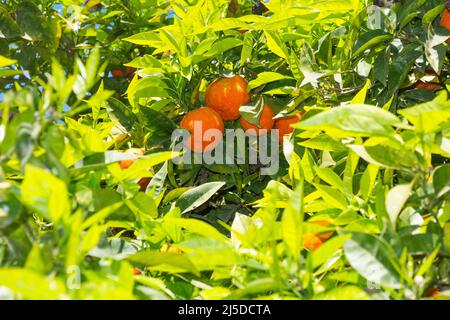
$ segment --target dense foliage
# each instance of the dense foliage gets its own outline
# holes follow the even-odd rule
[[[122,1],[100,0],[1,0],[0,11],[0,299],[195,299],[413,299],[450,297],[450,137],[449,62],[444,0],[404,0],[378,7],[366,0],[271,0],[265,3],[247,0],[128,0]],[[260,165],[175,164],[170,137],[186,113],[205,105],[205,90],[214,79],[237,74],[247,79],[252,101],[241,108],[241,116],[252,123],[259,119],[264,104],[269,104],[277,118],[302,112],[302,118],[280,149],[280,170],[271,176],[260,175]],[[144,148],[144,156],[122,152],[129,148]],[[226,128],[240,128],[240,120],[225,122]],[[306,245],[312,238],[319,243]]]

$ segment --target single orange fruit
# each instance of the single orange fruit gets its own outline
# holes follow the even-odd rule
[[[440,85],[436,83],[430,82],[426,82],[419,80],[414,85],[414,89],[425,89],[431,91],[432,91],[440,87]]]
[[[125,151],[126,154],[139,155],[141,156],[144,155],[145,149],[143,148],[131,148]],[[121,160],[119,163],[119,164],[122,169],[126,169],[130,167],[136,160],[137,159],[127,159],[125,160]]]
[[[226,77],[219,78],[209,85],[206,91],[205,96],[206,105],[218,112],[224,121],[232,120],[236,120],[240,117],[239,108],[250,101],[250,95],[247,91],[247,81],[242,77],[237,75],[230,78]]]
[[[443,13],[441,17],[440,24],[443,27],[450,31],[450,11],[446,8]],[[447,42],[448,43],[450,44],[450,39],[448,39]]]
[[[224,124],[219,114],[214,110],[208,107],[202,107],[186,113],[180,124],[180,127],[189,131],[191,135],[190,136],[187,145],[192,151],[199,153],[212,150],[221,142],[212,135],[211,140],[204,136],[207,130],[212,129],[217,129],[224,135]],[[198,130],[196,131],[194,127],[198,125]]]
[[[240,121],[242,128],[246,131],[252,129],[256,130],[256,135],[261,135],[262,133],[262,129],[268,130],[272,129],[272,128],[274,124],[274,118],[273,120],[274,115],[272,110],[270,106],[266,104],[264,104],[262,112],[259,121],[259,128],[246,120],[242,117],[241,116]],[[252,135],[252,131],[248,131],[251,133]]]
[[[323,243],[331,237],[333,233],[333,231],[328,231],[330,232],[324,232],[317,234],[310,232],[303,235],[303,242],[305,249],[310,250],[315,250],[320,247]],[[311,223],[324,227],[327,227],[331,225],[331,223],[325,220],[319,220],[315,221],[311,221]]]
[[[275,120],[274,129],[278,129],[279,131],[279,140],[282,145],[283,143],[283,137],[293,132],[294,128],[291,127],[291,125],[296,123],[300,121],[303,112],[294,115],[281,118]]]
[[[120,69],[118,67],[117,69],[113,69],[112,72],[113,77],[118,78],[122,78],[126,77],[125,73]]]

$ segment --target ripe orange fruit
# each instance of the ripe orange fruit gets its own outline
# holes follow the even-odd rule
[[[303,242],[305,249],[310,250],[315,250],[320,247],[323,243],[331,237],[333,233],[332,231],[328,231],[330,232],[326,232],[317,234],[310,232],[303,235]],[[325,220],[319,220],[315,221],[310,222],[312,223],[323,227],[327,227],[331,225],[331,223]]]
[[[273,118],[274,116],[273,112],[270,106],[266,104],[265,104],[262,111],[261,116],[259,120],[260,124],[259,128],[251,123],[247,121],[242,117],[240,118],[240,122],[243,129],[246,131],[250,129],[255,129],[256,131],[256,135],[260,135],[262,134],[261,130],[264,129],[269,130],[273,128],[274,122]]]
[[[440,87],[440,85],[436,83],[430,82],[426,82],[419,80],[414,85],[414,89],[425,89],[431,91],[432,91]]]
[[[126,154],[139,155],[141,156],[144,155],[145,149],[143,148],[130,148],[125,151]],[[137,159],[128,159],[124,160],[121,160],[119,163],[121,169],[126,169],[130,167],[136,160]]]
[[[440,24],[443,27],[450,31],[450,11],[446,8],[443,13],[441,17]],[[448,39],[447,42],[448,43],[450,44],[450,39]]]
[[[237,75],[230,78],[226,77],[219,78],[209,85],[205,94],[206,105],[218,112],[224,121],[232,120],[236,120],[240,117],[239,108],[250,101],[250,96],[247,92],[247,81],[242,77]]]
[[[112,72],[113,77],[118,78],[124,78],[125,76],[124,72],[120,69],[116,68],[118,69],[113,69]]]
[[[274,129],[278,129],[279,131],[279,140],[282,145],[283,143],[283,136],[287,135],[293,132],[294,128],[291,127],[291,125],[296,123],[300,121],[300,120],[303,113],[304,112],[296,114],[295,115],[281,118],[275,120]]]
[[[189,140],[187,145],[192,151],[200,153],[206,151],[212,150],[219,144],[220,140],[216,141],[215,137],[211,137],[212,141],[210,141],[204,137],[205,132],[210,129],[218,129],[223,135],[225,130],[224,129],[224,124],[219,114],[214,110],[208,107],[202,107],[187,113],[182,120],[180,124],[180,127],[189,131],[191,135],[190,134]],[[201,130],[196,133],[194,129],[196,124],[199,125],[201,124]]]

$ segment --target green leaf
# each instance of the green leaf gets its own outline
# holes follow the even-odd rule
[[[318,168],[315,168],[316,173],[319,178],[333,187],[343,192],[344,190],[344,186],[342,181],[340,178],[332,169],[328,168],[316,167]]]
[[[383,136],[391,136],[395,133],[392,127],[400,124],[400,120],[396,116],[389,112],[374,106],[358,104],[356,105],[348,105],[337,107],[327,111],[322,112],[298,123],[292,126],[306,130],[324,131],[331,136],[341,136],[345,137],[352,136],[360,137]]]
[[[313,269],[315,269],[323,264],[329,259],[335,255],[336,251],[340,249],[351,236],[352,235],[343,235],[341,236],[337,236],[330,239],[323,243],[319,248],[312,252]]]
[[[288,79],[292,79],[292,77],[283,75],[279,73],[273,72],[261,72],[263,73],[259,73],[256,79],[249,82],[247,90],[249,91],[262,85],[280,80]]]
[[[364,86],[354,97],[351,102],[353,104],[364,104],[366,100],[368,89],[370,88],[371,82],[370,80],[367,80]]]
[[[196,233],[205,237],[225,242],[229,242],[228,238],[222,234],[215,228],[209,224],[203,221],[195,219],[177,218],[169,218],[164,221],[170,224],[172,224],[181,228],[183,228],[191,232]]]
[[[331,187],[323,185],[317,184],[312,184],[314,185],[321,196],[327,203],[337,208],[343,209],[343,210],[347,208],[348,204],[345,197],[342,192],[339,191]]]
[[[135,254],[139,250],[138,246],[128,241],[122,239],[116,238],[108,239],[105,237],[103,237],[98,245],[94,248],[90,250],[88,254],[93,257],[102,258],[108,258],[116,260],[121,260],[129,256]]]
[[[367,200],[371,194],[377,178],[379,170],[379,166],[373,164],[369,164],[363,174],[360,181],[360,192],[362,196],[365,200]]]
[[[138,121],[136,115],[132,112],[130,107],[128,107],[119,100],[111,97],[108,101],[107,110],[110,117],[112,121],[116,121],[121,125],[129,132],[131,132],[133,128]]]
[[[298,259],[302,249],[302,242],[301,242],[303,231],[303,222],[304,218],[303,205],[303,184],[301,183],[296,191],[298,197],[291,197],[283,213],[281,229],[282,227],[283,240],[290,252],[294,259]]]
[[[409,254],[414,255],[426,255],[433,251],[439,244],[442,240],[440,236],[436,234],[430,233],[426,233],[424,234],[408,234],[401,237],[401,241],[403,245],[408,251]]]
[[[365,291],[358,287],[349,285],[349,286],[340,287],[332,289],[324,293],[316,295],[311,299],[315,300],[370,300],[370,297]]]
[[[186,213],[190,211],[194,210],[210,199],[217,191],[225,185],[225,182],[209,182],[211,183],[206,183],[199,186],[191,189],[182,194],[178,200],[177,200],[176,204],[180,209],[182,213]]]
[[[450,253],[450,222],[447,222],[444,226],[444,243],[445,245],[446,251]]]
[[[442,196],[450,191],[450,164],[446,164],[437,168],[436,169],[433,174],[433,184],[435,193],[437,197],[441,197]]]
[[[1,285],[7,288],[24,299],[39,300],[39,299],[58,300],[63,299],[67,297],[65,292],[64,285],[62,281],[33,272],[25,269],[13,268],[7,269],[0,269],[0,281]]]
[[[445,6],[445,4],[440,4],[438,5],[424,14],[422,19],[422,23],[425,24],[429,24],[433,22],[440,13],[444,10]]]
[[[350,150],[349,150],[344,171],[343,182],[343,186],[346,194],[351,195],[353,195],[353,185],[354,175],[357,168],[358,163],[360,159],[359,155],[354,152]]]
[[[231,300],[236,300],[245,298],[245,297],[266,292],[275,291],[278,286],[277,282],[272,278],[260,278],[255,280],[254,280],[247,284],[243,289],[239,289],[235,290],[228,296],[224,299]]]
[[[347,149],[345,145],[333,139],[329,136],[325,134],[319,134],[319,135],[301,142],[297,144],[303,147],[313,149],[331,152],[335,152],[344,151]]]
[[[146,54],[147,55],[140,56],[129,62],[123,65],[128,66],[135,68],[153,68],[158,69],[163,67],[162,63],[156,58],[150,55]]]
[[[385,143],[373,146],[349,145],[350,148],[362,158],[369,163],[384,167],[399,169],[410,171],[418,166],[418,159],[411,151],[391,140],[392,141],[385,141]]]
[[[388,81],[387,82],[388,86],[388,90],[386,94],[387,98],[386,100],[393,96],[396,91],[397,91],[407,78],[414,63],[423,53],[422,47],[414,43],[404,47],[400,55],[390,64],[389,69]]]
[[[122,202],[118,202],[118,203],[113,204],[102,209],[84,221],[81,227],[83,230],[87,229],[95,224],[103,222],[107,217],[122,207],[123,203]]]
[[[198,276],[198,271],[195,266],[189,258],[185,254],[164,253],[157,251],[147,250],[143,250],[145,251],[140,251],[132,255],[127,258],[129,261],[145,265],[150,269],[163,271],[176,273],[183,272],[191,272]]]
[[[366,33],[359,39],[355,48],[355,52],[352,55],[357,56],[369,49],[378,45],[378,44],[386,42],[392,40],[392,35],[383,31],[379,29],[375,29],[377,30],[371,30]]]
[[[16,23],[11,17],[10,13],[2,6],[0,6],[0,31],[4,38],[9,39],[18,37],[21,33]]]
[[[25,177],[21,186],[22,196],[22,200],[30,207],[36,211],[49,221],[57,223],[62,218],[70,214],[71,208],[69,201],[69,197],[66,185],[64,182],[43,169],[30,165],[28,165],[25,170]]]
[[[389,47],[382,51],[384,52],[379,54],[375,60],[374,66],[373,70],[375,79],[379,81],[385,86],[387,85],[387,81],[389,72]]]
[[[161,148],[163,146],[168,147],[171,142],[171,137],[173,132],[177,127],[175,123],[168,117],[164,113],[144,107],[140,109],[140,115],[146,131],[147,139],[147,146],[150,150],[151,147],[157,147]]]
[[[218,240],[207,237],[193,237],[177,245],[177,247],[187,254],[198,270],[217,270],[218,268],[231,267],[244,262],[244,259],[240,258],[232,245],[230,241],[225,242],[222,240]]]
[[[386,197],[386,210],[394,227],[395,227],[398,215],[399,215],[406,202],[411,195],[412,183],[406,184],[398,185],[392,188],[388,193]]]
[[[264,31],[265,36],[267,41],[267,45],[270,50],[277,55],[282,58],[287,59],[289,55],[288,50],[285,44],[277,31]]]
[[[311,155],[311,153],[307,150],[309,149],[305,149],[305,152],[302,158],[301,163],[302,170],[306,181],[310,183],[313,181],[315,174],[314,175],[315,170],[314,169],[316,166],[314,159]]]
[[[243,43],[242,47],[240,63],[242,65],[250,61],[252,55],[253,49],[254,38],[253,38],[252,34],[248,32],[248,33],[245,34]]]
[[[123,39],[125,41],[140,45],[144,45],[152,47],[158,47],[161,42],[162,44],[162,41],[158,35],[153,31],[148,31],[150,32],[145,32],[136,34],[130,37]]]
[[[242,40],[236,38],[228,37],[227,38],[223,38],[218,40],[214,42],[205,55],[208,57],[214,57],[227,51],[231,49],[242,45],[243,44]]]
[[[420,267],[415,276],[417,276],[416,277],[425,275],[425,274],[431,267],[436,257],[439,253],[440,247],[441,249],[441,244],[437,244],[439,245],[434,249],[432,253],[430,253],[426,259],[420,266]]]
[[[18,61],[14,60],[13,60],[0,55],[0,68],[6,67],[14,64]]]
[[[442,127],[450,120],[450,100],[448,100],[447,93],[442,92],[432,101],[426,102],[422,104],[404,109],[403,109],[398,112],[414,125],[417,131],[425,133],[440,131]]]
[[[368,234],[354,233],[351,239],[347,241],[344,247],[344,252],[352,267],[361,275],[369,281],[373,282],[376,284],[389,287],[393,289],[398,289],[402,287],[400,274],[398,272],[399,268],[397,258],[393,249],[384,242],[373,236]]]
[[[429,37],[425,44],[425,54],[426,58],[430,65],[436,73],[440,73],[446,56],[447,48],[443,43],[449,38],[446,36],[435,34],[429,34]]]

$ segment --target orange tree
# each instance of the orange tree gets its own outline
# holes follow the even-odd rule
[[[195,299],[293,298],[298,299],[395,299],[448,298],[450,282],[449,130],[450,126],[448,39],[445,2],[440,0],[402,0],[379,8],[370,1],[271,0],[267,2],[238,0],[40,1],[2,1],[0,10],[0,297],[72,299]],[[184,120],[202,111],[201,106],[217,110],[199,118],[219,130],[282,126],[283,136],[278,172],[261,176],[262,163],[194,164],[171,161],[180,155],[172,149],[172,132],[180,126],[191,130]],[[27,279],[28,287],[21,286],[19,279]]]

